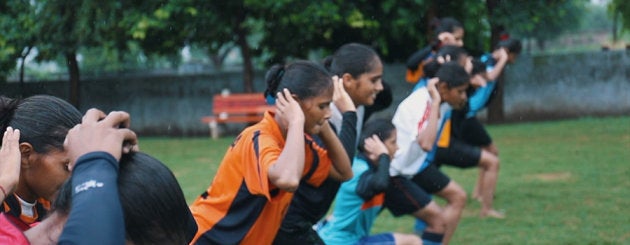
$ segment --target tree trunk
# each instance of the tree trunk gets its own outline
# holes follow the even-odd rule
[[[21,61],[19,75],[19,94],[21,97],[25,97],[24,86],[24,72],[25,60],[25,56],[21,57]]]
[[[494,97],[491,101],[488,106],[488,123],[498,123],[504,121],[504,76],[500,75],[496,81],[496,86],[494,92]]]
[[[223,68],[223,64],[227,56],[230,52],[232,50],[232,46],[230,44],[230,47],[223,49],[223,48],[218,50],[217,53],[209,55],[210,59],[212,62],[215,69],[220,70]]]
[[[69,76],[69,86],[70,84],[69,93],[69,102],[77,108],[80,108],[80,78],[78,62],[76,58],[76,52],[69,52],[65,54]]]
[[[250,48],[247,42],[247,30],[241,27],[236,28],[237,39],[237,43],[241,50],[243,61],[243,78],[244,92],[248,93],[253,91],[253,80],[254,72],[252,60],[252,56]]]
[[[531,54],[532,51],[532,47],[531,42],[532,44],[532,38],[527,38],[526,52],[527,54]]]
[[[621,11],[615,10],[613,14],[612,33],[613,39],[613,43],[616,43],[618,39],[618,27],[617,29],[619,13]]]
[[[19,92],[20,96],[24,97],[25,96],[24,89],[24,82],[25,64],[25,60],[26,58],[30,53],[32,49],[32,46],[28,46],[21,54],[21,58],[20,56],[21,61],[19,71]]]
[[[488,122],[493,123],[500,122],[504,120],[504,116],[503,95],[504,97],[503,88],[503,74],[496,80],[497,84],[494,92],[495,93],[493,100],[489,103],[488,108]],[[493,22],[493,17],[492,16],[494,11],[498,6],[502,0],[487,0],[486,5],[488,13],[488,19],[490,20],[491,34],[490,46],[493,50],[500,40],[500,36],[503,31],[504,33],[504,27]]]
[[[436,4],[433,0],[427,9],[426,18],[426,43],[429,44],[434,40],[435,34],[435,30],[433,30],[433,23],[438,17],[437,13]]]
[[[217,70],[221,70],[223,67],[223,60],[220,54],[210,54],[209,57],[212,62],[215,69]]]
[[[545,44],[546,44],[544,39],[540,38],[535,39],[537,40],[537,45],[539,49],[539,51],[544,51],[546,47]]]

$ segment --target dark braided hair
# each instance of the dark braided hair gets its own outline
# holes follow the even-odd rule
[[[295,94],[298,98],[303,99],[314,97],[320,94],[324,91],[332,88],[332,82],[331,75],[323,66],[311,61],[300,60],[284,65],[277,64],[271,67],[267,72],[265,76],[267,87],[264,94],[268,99],[272,98],[276,98],[276,94],[286,88],[293,94]]]
[[[45,153],[54,149],[63,150],[63,143],[68,130],[81,122],[82,115],[77,109],[67,102],[59,98],[47,95],[36,95],[23,99],[17,99],[13,100],[6,98],[0,99],[0,125],[4,132],[8,126],[20,130],[20,142],[27,142],[31,144],[36,153]]]

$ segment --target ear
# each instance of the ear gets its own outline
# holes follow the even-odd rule
[[[446,93],[449,89],[447,84],[448,83],[444,82],[441,81],[436,84],[438,91],[441,95]]]
[[[347,73],[344,73],[341,77],[343,80],[344,88],[346,88],[347,89],[352,87],[352,83],[353,84],[355,79],[354,78],[351,74]]]
[[[30,143],[24,142],[22,143],[20,143],[19,147],[21,154],[21,164],[22,168],[29,168],[31,165],[30,157],[34,154],[34,150],[32,145]]]

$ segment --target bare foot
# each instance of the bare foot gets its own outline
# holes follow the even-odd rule
[[[472,194],[471,195],[471,199],[476,200],[476,201],[481,202],[482,200],[481,194],[480,196],[478,193],[474,193]]]
[[[482,196],[480,194],[476,193],[475,194],[474,192],[470,195],[472,200],[476,200],[480,202],[482,202]],[[494,200],[496,197],[496,195],[494,195],[493,198]]]
[[[480,215],[481,218],[490,218],[503,219],[507,216],[503,213],[505,212],[494,210],[490,210],[486,212],[482,212]]]

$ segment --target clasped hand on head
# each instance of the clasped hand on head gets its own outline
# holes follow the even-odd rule
[[[81,123],[70,129],[64,142],[64,147],[67,151],[70,159],[70,163],[68,167],[71,171],[79,157],[90,152],[101,151],[111,154],[116,160],[120,160],[122,154],[127,153],[133,150],[137,150],[137,137],[135,133],[129,129],[130,123],[130,117],[128,113],[120,111],[115,111],[111,112],[107,115],[98,109],[89,109],[82,119]]]
[[[285,88],[280,92],[277,93],[276,106],[276,114],[288,125],[304,125],[305,117],[300,105],[295,99],[289,90]]]

